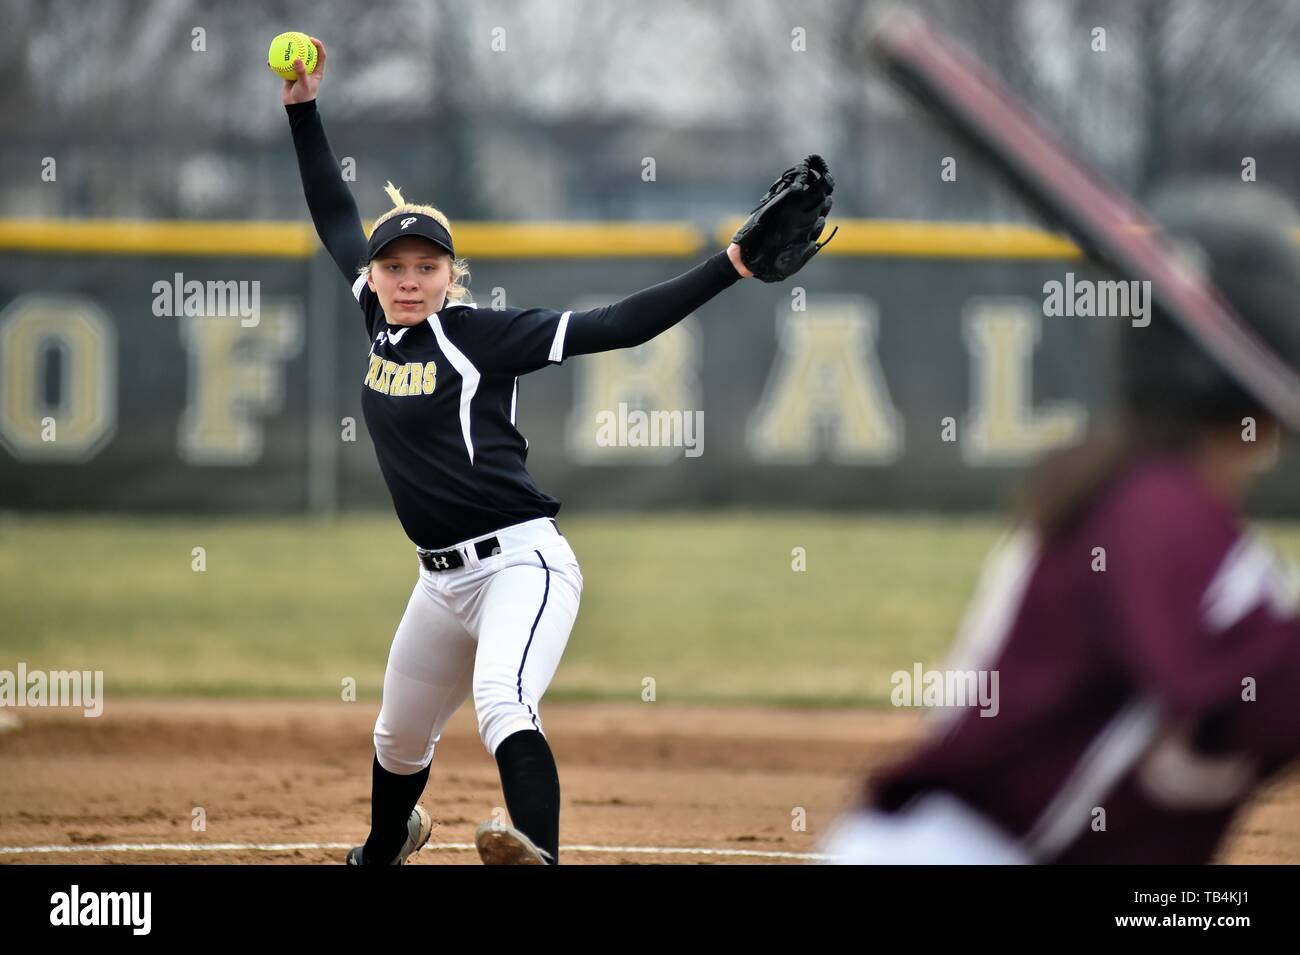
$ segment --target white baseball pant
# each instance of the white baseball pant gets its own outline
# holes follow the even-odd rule
[[[455,546],[465,560],[463,567],[434,573],[423,567],[392,643],[385,677],[381,710],[373,732],[378,763],[392,774],[411,775],[428,764],[447,722],[472,691],[481,739],[491,755],[514,732],[531,729],[544,732],[538,706],[556,671],[578,611],[583,580],[575,554],[549,518],[517,524]],[[473,544],[497,536],[501,552],[479,560]]]

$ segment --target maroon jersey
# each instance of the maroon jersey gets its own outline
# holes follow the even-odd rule
[[[997,670],[999,697],[995,715],[982,717],[974,706],[941,710],[942,728],[920,750],[876,780],[869,798],[878,809],[893,811],[927,790],[948,791],[987,816],[1040,862],[1195,863],[1209,861],[1234,814],[1258,784],[1300,752],[1300,621],[1295,616],[1292,581],[1261,542],[1243,533],[1238,516],[1186,463],[1166,457],[1137,464],[1100,496],[1074,528],[1042,543],[1024,531],[1010,537],[990,562],[958,642],[951,670]]]

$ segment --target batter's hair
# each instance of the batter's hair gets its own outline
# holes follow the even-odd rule
[[[444,213],[431,205],[418,204],[407,202],[403,197],[399,189],[389,181],[385,186],[385,192],[395,206],[375,220],[374,227],[400,214],[415,213],[426,215],[434,219],[447,229],[448,235],[452,233],[450,222]],[[468,261],[463,258],[453,258],[451,270],[452,279],[447,291],[447,301],[457,303],[465,301],[469,296],[468,281],[471,276]],[[359,274],[368,275],[370,267],[369,263],[359,269]]]

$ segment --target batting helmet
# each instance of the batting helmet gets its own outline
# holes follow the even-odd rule
[[[1295,244],[1300,215],[1286,196],[1266,186],[1230,179],[1176,184],[1158,193],[1147,207],[1186,253],[1191,266],[1203,269],[1219,292],[1248,327],[1291,368],[1300,370],[1300,252]],[[1125,329],[1121,357],[1124,393],[1129,409],[1141,418],[1170,425],[1239,422],[1242,417],[1267,412],[1267,408],[1173,321],[1156,311],[1149,326]]]

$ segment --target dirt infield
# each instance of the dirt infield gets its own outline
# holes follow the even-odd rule
[[[0,736],[0,847],[81,847],[72,852],[0,853],[0,863],[336,863],[344,852],[323,846],[356,844],[367,832],[371,728],[378,704],[193,701],[112,701],[99,719],[84,719],[78,710],[8,710],[20,723]],[[546,727],[561,769],[564,863],[799,863],[798,855],[815,851],[816,840],[857,787],[862,771],[895,757],[920,730],[912,712],[686,708],[657,704],[550,704],[545,711]],[[439,745],[424,803],[438,823],[420,864],[477,864],[477,855],[466,848],[477,824],[502,803],[495,765],[479,742],[470,707],[458,713]],[[1300,862],[1300,774],[1293,774],[1266,790],[1237,826],[1224,854],[1224,862]],[[196,851],[127,848],[161,844],[193,847]],[[207,816],[204,832],[191,828],[196,807]],[[806,813],[806,832],[791,826],[800,808]],[[321,847],[253,848],[287,843]]]

